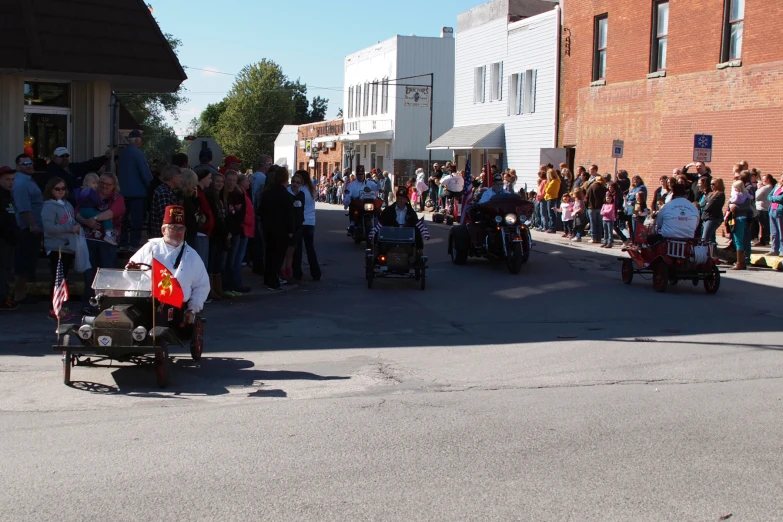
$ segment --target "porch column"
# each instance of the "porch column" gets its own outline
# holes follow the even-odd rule
[[[21,76],[3,75],[0,78],[0,165],[5,165],[15,168],[14,161],[15,157],[23,152],[24,144],[24,80]]]
[[[111,90],[109,82],[97,81],[93,82],[72,82],[73,97],[72,114],[72,155],[75,161],[84,161],[102,154],[110,143],[110,102]]]

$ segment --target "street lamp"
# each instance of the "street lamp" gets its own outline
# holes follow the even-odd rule
[[[351,171],[352,173],[353,171],[353,159],[355,155],[354,145],[353,142],[347,142],[345,146],[345,153],[349,159],[349,167]]]
[[[314,175],[317,176],[317,160],[319,156],[319,152],[317,150],[313,149],[311,151],[311,158],[313,162],[314,171]]]

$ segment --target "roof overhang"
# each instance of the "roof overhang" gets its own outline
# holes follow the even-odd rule
[[[369,141],[388,140],[392,140],[394,136],[394,130],[386,130],[384,131],[380,131],[367,133],[345,134],[339,136],[338,141],[350,142],[359,141]]]
[[[28,70],[23,71],[11,69],[0,69],[0,74],[15,74],[21,76],[30,81],[43,80],[95,82],[100,80],[109,82],[113,91],[120,92],[154,92],[159,93],[176,92],[182,82],[174,79],[143,77],[133,77],[118,75],[107,75],[80,73],[60,71]]]
[[[427,150],[459,150],[492,149],[505,149],[505,132],[503,123],[493,123],[491,124],[482,124],[454,127],[438,138],[427,146]]]

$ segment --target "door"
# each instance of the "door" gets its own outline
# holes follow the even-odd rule
[[[46,109],[30,106],[25,108],[24,119],[24,140],[32,139],[33,159],[51,159],[56,148],[63,147],[71,148],[71,126],[70,109]]]

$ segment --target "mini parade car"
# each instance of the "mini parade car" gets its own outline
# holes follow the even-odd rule
[[[153,363],[156,370],[157,383],[161,388],[168,385],[170,368],[169,347],[189,348],[193,361],[200,361],[203,350],[204,317],[196,316],[193,324],[185,325],[183,310],[155,301],[155,318],[153,318],[153,299],[151,289],[151,270],[127,270],[98,268],[93,284],[96,295],[92,303],[100,310],[95,317],[84,316],[80,324],[61,324],[58,329],[58,344],[53,346],[53,350],[63,354],[63,382],[68,386],[71,382],[71,370],[73,366],[95,366],[108,360],[138,364]]]
[[[675,285],[681,280],[690,280],[695,287],[702,280],[707,294],[716,294],[720,286],[721,272],[718,267],[719,261],[715,255],[715,246],[699,239],[659,239],[652,235],[653,228],[638,225],[634,245],[623,248],[624,252],[628,253],[629,258],[620,258],[622,262],[621,274],[624,284],[631,284],[634,274],[651,274],[654,291],[665,292],[669,285]],[[648,244],[648,237],[653,244]]]
[[[420,283],[421,290],[425,289],[426,280],[427,256],[417,255],[416,242],[416,229],[412,227],[380,227],[371,244],[371,248],[366,250],[366,277],[368,288],[372,288],[374,278],[411,278]]]

